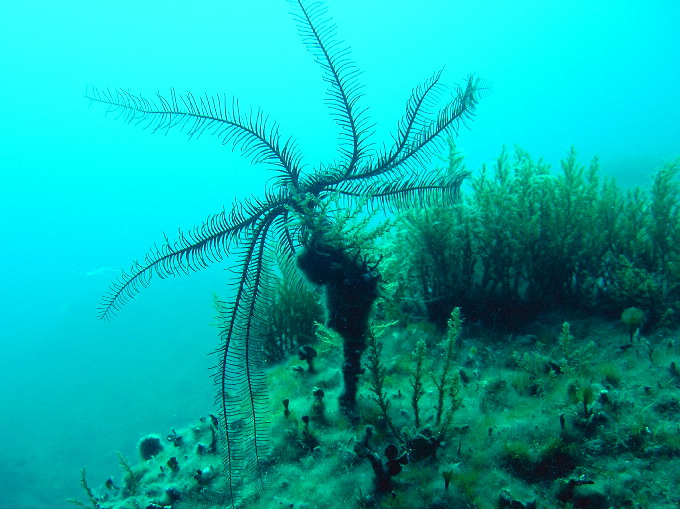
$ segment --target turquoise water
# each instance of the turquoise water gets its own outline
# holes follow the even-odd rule
[[[111,323],[96,321],[97,304],[112,278],[163,236],[195,224],[243,195],[258,194],[267,176],[209,137],[189,142],[183,134],[154,135],[109,117],[82,97],[88,86],[122,88],[152,96],[155,92],[182,91],[234,94],[245,105],[260,106],[280,122],[283,132],[296,135],[309,164],[333,159],[337,131],[323,104],[324,90],[317,67],[300,41],[284,0],[269,0],[238,5],[231,2],[121,2],[106,6],[83,2],[26,2],[0,7],[0,43],[3,48],[0,152],[2,241],[0,393],[0,508],[66,508],[65,497],[80,496],[79,469],[87,465],[93,480],[117,473],[116,450],[132,457],[136,440],[147,432],[167,429],[205,414],[213,401],[208,354],[217,344],[211,302],[213,291],[225,296],[228,274],[219,267],[177,281],[155,281]],[[603,171],[631,184],[647,184],[649,175],[664,161],[679,155],[680,79],[676,56],[680,43],[676,25],[680,15],[678,2],[655,2],[652,6],[615,2],[525,2],[511,7],[505,2],[375,2],[327,1],[341,38],[350,42],[365,85],[365,98],[379,138],[387,141],[412,87],[445,66],[445,81],[455,85],[470,72],[481,76],[489,86],[470,131],[462,131],[458,144],[472,169],[493,159],[503,145],[517,144],[554,165],[573,144],[584,161],[598,153]]]

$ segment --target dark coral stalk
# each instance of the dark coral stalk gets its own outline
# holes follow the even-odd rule
[[[344,382],[344,390],[340,397],[340,405],[346,415],[354,422],[358,418],[356,398],[359,376],[362,372],[361,357],[367,346],[368,320],[373,304],[377,297],[378,276],[359,255],[351,257],[347,250],[318,242],[314,242],[312,246],[303,251],[298,258],[298,265],[312,283],[324,287],[328,318],[328,326],[339,334],[343,340],[343,350],[344,360],[342,369]]]

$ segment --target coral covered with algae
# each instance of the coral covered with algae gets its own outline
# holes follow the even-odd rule
[[[362,238],[393,250],[379,265],[384,275],[370,320],[357,388],[355,417],[340,408],[343,391],[343,339],[323,322],[320,293],[289,271],[278,271],[280,296],[270,299],[267,380],[269,402],[266,417],[271,448],[265,459],[265,490],[244,475],[236,480],[238,506],[252,508],[293,507],[297,508],[390,507],[437,509],[447,507],[678,507],[680,444],[680,331],[677,327],[677,244],[678,201],[675,165],[666,166],[655,177],[652,192],[619,190],[614,181],[599,181],[595,165],[586,171],[569,152],[561,173],[553,174],[520,151],[513,164],[502,154],[492,180],[487,171],[476,176],[461,203],[408,212],[389,230]],[[80,479],[87,497],[75,504],[99,509],[216,508],[230,504],[222,455],[226,442],[216,418],[208,414],[192,424],[140,439],[138,458],[120,458],[121,476],[105,480]],[[541,268],[526,247],[539,232],[546,243],[539,249],[561,258],[561,269],[550,263]],[[514,225],[513,236],[490,243],[497,226]],[[462,264],[436,258],[443,241]],[[523,190],[533,196],[503,201],[500,197]],[[611,229],[593,231],[593,223],[608,218]],[[654,225],[660,217],[676,226],[669,229]],[[602,203],[605,199],[616,208],[616,218]],[[585,242],[566,231],[589,235]],[[515,224],[522,213],[529,214],[521,224]]]
[[[451,507],[519,507],[516,503],[544,507],[676,507],[678,502],[673,488],[680,482],[678,424],[680,413],[680,387],[678,331],[665,330],[629,343],[626,324],[575,314],[565,329],[562,315],[551,314],[530,323],[515,334],[492,332],[477,326],[466,327],[455,353],[455,383],[446,396],[452,404],[445,428],[437,424],[440,376],[447,338],[425,322],[386,326],[377,338],[381,343],[382,397],[388,403],[383,410],[368,374],[363,377],[358,401],[363,421],[354,427],[339,409],[337,396],[342,392],[339,345],[323,343],[314,373],[302,368],[294,353],[269,371],[272,451],[268,459],[266,490],[242,484],[242,507],[257,508],[285,507],[308,508],[372,507],[432,508]],[[225,502],[219,436],[210,416],[188,427],[168,432],[157,455],[129,461],[119,478],[91,488],[94,506],[102,509],[222,507]],[[420,421],[417,426],[413,405],[414,350],[419,341],[428,345],[428,356],[422,360],[422,390],[418,402]]]

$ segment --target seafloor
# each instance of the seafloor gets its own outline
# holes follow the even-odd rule
[[[380,359],[384,368],[384,395],[388,402],[387,421],[377,402],[366,371],[359,394],[360,425],[352,426],[339,410],[337,401],[341,388],[341,348],[331,335],[322,334],[313,371],[294,354],[269,370],[271,453],[266,459],[267,473],[264,490],[247,481],[240,487],[237,507],[260,508],[290,507],[298,509],[364,507],[442,508],[473,507],[677,508],[680,504],[680,386],[678,330],[660,329],[630,335],[627,326],[619,321],[584,315],[551,313],[531,322],[515,335],[466,322],[456,343],[455,373],[459,381],[447,396],[455,405],[443,440],[433,440],[438,392],[436,385],[443,361],[439,347],[448,335],[423,321],[372,325],[382,349]],[[181,509],[229,507],[218,432],[208,412],[203,418],[172,430],[146,430],[159,433],[161,450],[143,451],[148,458],[121,458],[122,472],[118,479],[85,479],[80,505],[102,509],[164,508]],[[414,350],[421,339],[427,348],[421,380],[424,395],[418,401],[420,426],[415,428],[413,400]],[[377,485],[376,468],[367,457],[369,451],[382,461],[388,487]]]

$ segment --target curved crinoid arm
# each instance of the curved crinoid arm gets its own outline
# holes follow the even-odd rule
[[[365,109],[358,105],[361,96],[358,78],[360,71],[349,57],[349,46],[335,38],[335,24],[326,14],[327,8],[320,3],[297,0],[289,0],[294,6],[294,16],[297,22],[299,31],[305,44],[323,70],[323,79],[329,85],[327,102],[337,123],[341,129],[340,139],[343,143],[341,150],[340,175],[351,175],[357,170],[368,149],[367,139],[371,128]],[[313,180],[319,176],[312,176]]]
[[[376,177],[392,178],[393,174],[404,175],[410,172],[417,171],[442,149],[445,139],[455,137],[461,124],[463,124],[474,115],[481,91],[485,90],[481,85],[479,79],[472,76],[468,77],[464,85],[457,87],[452,98],[443,105],[438,105],[443,87],[439,82],[442,73],[438,72],[421,85],[414,89],[406,105],[406,112],[399,123],[392,147],[379,155],[374,162],[346,180],[370,179]]]
[[[87,92],[85,96],[93,102],[106,105],[109,111],[117,114],[128,122],[153,131],[167,131],[176,127],[187,132],[190,138],[197,137],[207,132],[218,137],[222,144],[231,144],[233,148],[239,150],[254,163],[262,163],[268,165],[278,172],[282,184],[291,184],[297,188],[302,165],[300,153],[293,138],[282,139],[278,125],[272,121],[260,110],[243,113],[236,99],[229,100],[220,96],[195,96],[190,93],[181,95],[172,90],[168,99],[158,94],[156,99],[148,99],[123,90],[102,90],[92,87]]]
[[[392,137],[394,142],[390,149],[381,153],[375,167],[391,167],[409,146],[413,145],[413,139],[430,121],[440,101],[440,97],[445,88],[440,82],[442,70],[435,73],[426,81],[413,89],[410,97],[406,104],[406,112],[398,124],[396,133]],[[417,158],[410,160],[410,164],[416,164]]]
[[[221,346],[216,353],[220,357],[213,377],[218,388],[216,399],[226,445],[223,450],[232,506],[238,498],[240,485],[246,472],[262,488],[264,480],[264,460],[269,449],[266,417],[269,413],[265,375],[263,371],[263,341],[265,324],[270,306],[272,276],[269,272],[275,244],[285,251],[292,248],[283,238],[286,229],[284,208],[278,206],[259,218],[240,248],[239,270],[233,284],[233,297],[229,304],[221,307]]]
[[[410,174],[402,178],[376,178],[350,182],[338,189],[331,189],[341,197],[356,198],[364,199],[368,208],[376,208],[389,211],[402,211],[414,206],[433,206],[454,201],[458,198],[462,183],[470,174],[463,168],[452,172],[445,173],[437,169],[424,169],[415,174]]]
[[[176,240],[171,242],[166,236],[164,244],[153,247],[142,261],[135,261],[129,271],[123,271],[122,275],[113,283],[105,295],[99,310],[99,318],[109,319],[128,301],[142,289],[149,285],[154,275],[162,278],[184,274],[199,270],[226,257],[232,248],[239,245],[242,240],[248,238],[263,218],[275,211],[279,214],[285,213],[285,207],[289,201],[281,191],[278,195],[270,195],[263,201],[252,199],[238,204],[228,213],[224,211],[210,217],[201,225],[187,232],[180,231]]]

